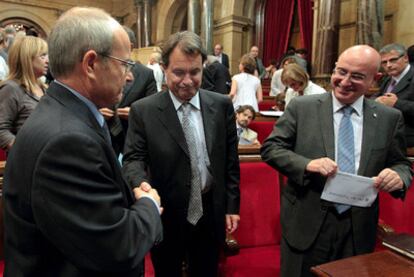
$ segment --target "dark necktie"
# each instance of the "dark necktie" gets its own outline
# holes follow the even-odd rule
[[[386,92],[389,93],[389,92],[393,92],[396,85],[396,81],[395,79],[391,79],[391,81],[387,88]]]
[[[340,123],[338,134],[338,165],[340,171],[355,174],[355,157],[354,134],[353,127],[351,119],[352,112],[354,111],[353,107],[349,106],[342,107],[343,116]],[[335,204],[338,213],[342,213],[349,209],[351,206],[343,204]]]
[[[187,216],[187,221],[191,223],[192,225],[196,225],[199,220],[203,214],[202,200],[201,187],[201,177],[200,172],[197,165],[197,148],[196,139],[194,131],[196,126],[192,126],[190,119],[191,104],[187,103],[183,103],[181,107],[183,115],[182,120],[182,126],[186,141],[190,157],[191,167],[191,186],[189,204]]]

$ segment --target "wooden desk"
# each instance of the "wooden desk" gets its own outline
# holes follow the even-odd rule
[[[386,250],[364,255],[361,255],[332,262],[312,267],[311,270],[316,276],[323,277],[351,277],[355,276],[362,277],[393,277],[414,276],[414,261],[388,250]]]

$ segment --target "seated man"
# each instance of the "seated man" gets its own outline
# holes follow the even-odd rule
[[[258,134],[254,131],[248,128],[248,127],[251,122],[251,121],[255,119],[255,112],[252,106],[250,105],[243,105],[238,107],[236,111],[236,118],[237,132],[239,140],[239,145],[260,145],[260,143],[257,138]]]

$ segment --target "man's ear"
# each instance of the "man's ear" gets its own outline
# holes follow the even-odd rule
[[[98,62],[98,54],[93,50],[88,50],[84,55],[82,61],[82,68],[85,74],[89,76],[90,77],[95,78],[97,62]]]
[[[379,72],[378,71],[374,77],[374,80],[377,81],[378,81],[383,77],[383,73]]]

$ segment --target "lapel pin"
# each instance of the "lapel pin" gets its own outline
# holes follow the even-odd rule
[[[376,118],[377,118],[377,114],[375,113],[373,113],[373,117]]]

